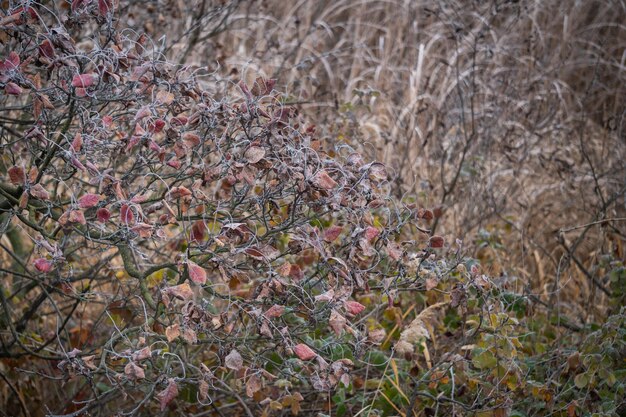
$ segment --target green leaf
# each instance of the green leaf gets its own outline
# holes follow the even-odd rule
[[[492,368],[496,366],[497,360],[491,351],[486,350],[473,357],[472,362],[475,367],[479,369],[483,369]]]
[[[589,382],[589,378],[587,374],[585,373],[581,373],[575,376],[574,382],[577,388],[581,389],[585,387],[588,383]]]

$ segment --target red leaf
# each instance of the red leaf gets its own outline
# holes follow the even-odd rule
[[[320,170],[314,177],[312,181],[313,185],[320,188],[329,190],[335,188],[337,184],[328,174],[325,170]]]
[[[99,79],[98,74],[92,73],[86,74],[79,74],[74,76],[72,80],[72,86],[78,88],[86,88],[96,84]]]
[[[109,12],[113,12],[114,9],[112,0],[98,0],[98,10],[101,16],[106,16]]]
[[[132,210],[127,204],[123,204],[120,209],[120,218],[122,222],[128,225],[134,221],[134,215]]]
[[[433,248],[440,248],[444,246],[444,238],[440,236],[434,235],[436,236],[432,236],[429,240],[429,245]]]
[[[323,239],[327,242],[332,242],[336,240],[343,230],[343,227],[335,225],[333,225],[324,230],[323,237]]]
[[[358,302],[354,301],[345,301],[344,305],[346,309],[346,311],[350,313],[351,314],[356,315],[360,314],[364,309],[365,311],[365,306]]]
[[[20,86],[13,82],[8,82],[5,87],[5,92],[10,95],[14,95],[16,96],[21,94],[23,90]]]
[[[205,270],[201,267],[192,261],[187,261],[190,279],[194,282],[200,284],[205,284],[207,280],[207,275]]]
[[[310,347],[305,344],[298,344],[293,349],[296,355],[302,360],[309,360],[315,358],[317,355]]]
[[[47,273],[51,271],[53,268],[53,263],[48,260],[44,258],[39,258],[34,261],[34,264],[35,268],[41,272]]]
[[[8,171],[9,178],[11,182],[12,183],[18,185],[24,185],[26,180],[26,177],[25,170],[21,167],[16,166],[12,166]]]
[[[39,55],[43,57],[51,59],[54,58],[55,54],[54,46],[52,44],[49,39],[45,39],[42,43],[39,44]]]
[[[105,208],[99,208],[96,213],[97,218],[99,222],[104,223],[105,223],[110,219],[111,215],[109,210]]]
[[[157,394],[156,396],[160,403],[161,411],[164,411],[168,404],[178,396],[178,388],[176,383],[174,379],[170,378],[168,381],[168,385],[165,390]]]
[[[79,198],[78,203],[79,207],[84,208],[90,208],[95,206],[99,203],[101,195],[90,193],[88,193]]]

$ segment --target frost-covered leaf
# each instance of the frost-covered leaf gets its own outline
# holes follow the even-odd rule
[[[243,366],[243,359],[239,352],[237,350],[233,349],[225,358],[225,366],[230,369],[237,371],[241,369]]]
[[[317,355],[308,345],[304,344],[299,344],[293,347],[293,349],[295,354],[302,360],[309,360],[315,358]]]

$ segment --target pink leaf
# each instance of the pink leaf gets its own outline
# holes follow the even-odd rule
[[[192,261],[187,261],[190,279],[194,282],[200,284],[205,284],[207,280],[207,275],[205,270],[201,267]]]
[[[101,195],[90,193],[88,193],[79,198],[78,203],[79,207],[84,208],[90,208],[95,206],[99,203]]]
[[[317,355],[310,347],[305,344],[297,344],[293,349],[296,355],[302,360],[309,360],[315,358]]]
[[[161,411],[164,411],[170,402],[175,399],[178,395],[178,388],[176,383],[174,379],[170,378],[168,381],[168,385],[165,390],[156,395],[156,396],[160,403]]]
[[[364,309],[365,311],[365,306],[358,302],[354,301],[345,301],[344,305],[346,309],[346,311],[350,313],[351,314],[356,315],[360,314]]]
[[[20,86],[13,82],[8,82],[5,86],[5,90],[6,94],[13,95],[17,96],[21,94],[23,90]]]
[[[133,223],[134,219],[134,215],[132,210],[127,204],[123,204],[120,208],[120,218],[122,222],[128,225],[128,224]]]
[[[74,152],[80,152],[81,149],[83,144],[82,136],[80,133],[76,133],[76,134],[72,142],[71,146]]]
[[[8,171],[9,178],[11,183],[18,185],[24,185],[26,181],[26,175],[25,170],[21,167],[16,166],[12,166]]]
[[[370,242],[379,234],[379,230],[371,226],[370,226],[366,228],[364,235],[366,239]]]
[[[79,74],[74,76],[72,80],[72,86],[78,88],[87,88],[97,83],[99,79],[98,74],[92,73],[86,74]]]
[[[323,238],[326,242],[330,243],[336,240],[339,236],[343,230],[343,227],[335,225],[333,225],[325,229],[323,234]]]
[[[41,272],[47,273],[50,272],[53,268],[53,263],[48,260],[44,258],[39,258],[34,261],[34,265],[37,270]]]

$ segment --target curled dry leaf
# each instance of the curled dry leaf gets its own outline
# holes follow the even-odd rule
[[[178,338],[181,335],[180,326],[179,324],[174,324],[172,325],[167,327],[165,331],[166,339],[167,337],[168,342],[171,342]]]
[[[173,378],[168,379],[168,385],[163,391],[156,395],[156,398],[159,400],[161,411],[164,411],[168,404],[178,396],[178,389],[177,384]]]
[[[253,397],[255,393],[259,391],[262,387],[262,382],[260,378],[260,377],[255,374],[254,374],[252,375],[251,375],[246,384],[246,395],[251,398]]]
[[[334,289],[331,288],[331,289],[325,292],[314,297],[315,301],[326,302],[330,301],[334,299],[335,293]]]
[[[131,357],[134,362],[138,362],[142,360],[144,360],[150,357],[151,357],[151,350],[149,346],[147,346],[135,352],[131,355]]]
[[[297,345],[293,348],[294,352],[298,357],[300,359],[306,361],[314,358],[318,355],[307,345],[302,343]]]
[[[161,291],[185,301],[191,299],[193,296],[193,292],[188,282],[167,288]]]
[[[131,361],[125,366],[124,371],[125,375],[129,377],[129,378],[133,380],[144,379],[145,377],[145,373],[143,368]]]
[[[243,359],[242,357],[237,350],[234,349],[226,356],[225,361],[225,366],[230,369],[237,371],[241,369],[243,366]]]
[[[329,324],[337,336],[339,336],[346,325],[347,321],[345,317],[344,317],[335,310],[333,309],[331,312],[329,320]]]

